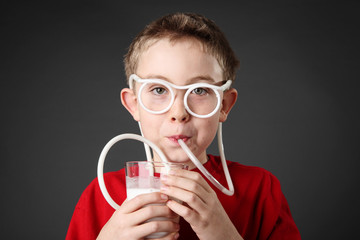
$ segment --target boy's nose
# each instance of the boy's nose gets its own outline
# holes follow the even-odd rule
[[[183,100],[179,98],[175,98],[175,100],[171,108],[170,109],[170,113],[171,121],[174,122],[184,122],[188,121],[190,116],[185,107]]]

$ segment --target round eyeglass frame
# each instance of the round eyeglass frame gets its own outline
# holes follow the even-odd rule
[[[133,80],[139,83],[143,83],[139,89],[138,97],[139,103],[143,109],[150,113],[155,114],[161,114],[166,112],[170,109],[173,104],[175,99],[175,95],[173,89],[173,88],[183,90],[187,89],[187,90],[184,96],[184,105],[186,110],[192,115],[199,118],[208,118],[215,114],[218,110],[220,106],[221,101],[219,91],[225,91],[229,89],[231,85],[232,81],[228,80],[221,86],[216,86],[211,84],[205,83],[197,83],[183,86],[179,86],[168,82],[162,79],[143,79],[139,77],[135,74],[131,74],[129,78],[129,83],[130,89],[133,89]],[[170,102],[168,106],[164,109],[159,111],[154,111],[147,108],[143,103],[140,95],[145,86],[150,83],[156,83],[161,84],[165,86],[169,89],[171,96]],[[195,89],[200,87],[211,88],[215,92],[217,99],[217,104],[214,110],[207,114],[203,115],[197,114],[190,109],[187,102],[188,95]]]

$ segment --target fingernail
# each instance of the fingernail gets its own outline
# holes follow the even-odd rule
[[[168,196],[164,194],[162,194],[160,195],[161,199],[166,200],[168,200]]]
[[[174,235],[174,239],[178,239],[179,237],[179,233],[177,233]]]
[[[167,192],[168,188],[165,186],[161,186],[160,190],[164,192]]]

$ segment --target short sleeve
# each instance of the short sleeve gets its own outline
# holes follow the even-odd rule
[[[97,179],[94,179],[84,191],[81,196],[75,208],[67,233],[66,240],[82,240],[96,239],[102,228],[110,218],[115,211],[107,202],[101,192]],[[124,179],[124,171],[123,170],[116,172],[108,173],[104,175],[106,186],[110,195],[118,204],[122,204],[126,197],[126,189]]]
[[[264,191],[263,214],[262,212],[263,224],[260,239],[279,240],[283,239],[292,240],[296,240],[301,239],[300,234],[296,225],[292,217],[288,203],[283,193],[282,194],[280,183],[278,179],[270,173],[268,174],[263,191]]]

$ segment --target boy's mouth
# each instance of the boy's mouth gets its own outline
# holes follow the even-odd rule
[[[183,135],[172,135],[174,136],[169,136],[168,139],[173,142],[178,143],[179,138],[180,139],[184,141],[185,143],[190,137]]]

